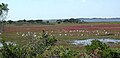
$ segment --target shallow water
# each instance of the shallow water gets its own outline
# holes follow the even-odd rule
[[[120,22],[120,19],[84,19],[85,22]]]
[[[90,45],[92,40],[98,40],[104,43],[108,43],[106,44],[110,43],[114,44],[113,43],[115,44],[120,43],[120,40],[112,39],[87,39],[85,40],[75,40],[71,41],[71,44],[80,45],[85,45],[83,46],[87,45]]]

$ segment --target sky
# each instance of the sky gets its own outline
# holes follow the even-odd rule
[[[111,17],[120,17],[120,0],[0,0],[0,2],[2,2],[8,4],[9,12],[7,18],[7,20],[11,19],[12,20],[33,19],[59,19],[74,18],[97,18],[97,17],[99,18],[104,17],[102,18],[106,17],[104,18]]]

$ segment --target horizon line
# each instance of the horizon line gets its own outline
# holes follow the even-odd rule
[[[120,18],[120,17],[71,17],[69,18],[34,18],[26,19],[28,18],[16,19],[11,19],[7,18],[4,20],[11,20],[15,21],[20,20],[25,20],[23,19],[28,20],[50,20],[63,19],[68,19],[72,18],[77,19],[84,18],[88,18],[92,19],[93,18]]]

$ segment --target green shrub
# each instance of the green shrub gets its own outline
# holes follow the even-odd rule
[[[88,54],[92,57],[105,58],[110,58],[111,56],[111,50],[106,44],[101,42],[98,40],[93,40],[91,45],[87,45],[86,47],[87,53]]]
[[[43,35],[39,38],[35,38],[30,42],[26,45],[21,47],[20,46],[16,44],[16,45],[12,43],[7,44],[4,40],[1,40],[2,45],[3,45],[0,50],[1,54],[1,56],[0,54],[1,58],[31,58],[44,57],[42,55],[44,51],[45,51],[47,47],[54,45],[57,40],[53,37],[51,37],[44,31],[43,30]]]
[[[51,46],[48,48],[47,49],[44,53],[43,55],[47,57],[45,58],[55,58],[53,57],[57,58],[55,57],[60,58],[76,58],[74,57],[78,55],[76,54],[80,54],[79,53],[68,48],[64,48],[63,46]]]

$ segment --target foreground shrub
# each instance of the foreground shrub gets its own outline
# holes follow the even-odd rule
[[[110,49],[109,46],[108,46],[104,43],[103,43],[98,40],[93,40],[91,45],[88,45],[86,46],[87,54],[91,56],[89,57],[100,58],[120,58],[120,52],[115,51]]]
[[[111,58],[120,58],[120,49],[115,49],[113,50],[112,48],[111,54]]]
[[[50,47],[45,51],[43,55],[47,58],[73,58],[78,57],[76,56],[80,53],[75,51],[74,51],[68,48],[64,48],[63,46],[54,46]]]
[[[44,51],[45,51],[47,47],[52,46],[54,45],[57,40],[53,37],[51,37],[44,31],[43,30],[43,35],[39,38],[35,38],[30,42],[26,45],[21,47],[17,45],[11,43],[7,44],[4,40],[1,40],[2,45],[3,45],[0,50],[1,54],[0,56],[3,58],[31,58],[44,57],[42,55]]]
[[[14,57],[18,57],[21,56],[20,53],[18,53],[20,49],[15,46],[12,44],[7,45],[5,42],[5,41],[2,40],[1,42],[3,45],[3,46],[0,50],[2,55],[0,56],[3,58],[9,58],[10,56],[10,58]],[[19,54],[19,55],[18,56],[18,54]]]

